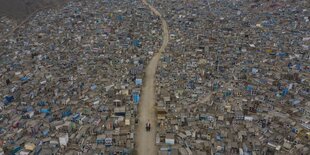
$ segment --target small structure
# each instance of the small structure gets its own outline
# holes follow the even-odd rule
[[[142,84],[142,78],[136,78],[135,82],[136,86],[141,86]]]
[[[165,138],[165,143],[167,144],[174,145],[175,143],[174,134],[167,134]]]
[[[60,146],[67,146],[67,145],[69,141],[68,133],[64,133],[66,134],[61,134],[59,137],[59,142]]]
[[[36,147],[35,144],[31,143],[26,143],[24,146],[26,150],[31,151],[33,151],[35,148]]]
[[[104,134],[100,134],[102,135],[98,135],[96,139],[96,143],[99,144],[104,144],[105,143],[106,135]]]
[[[157,107],[157,119],[160,120],[164,120],[166,118],[167,112],[166,108],[164,107]]]

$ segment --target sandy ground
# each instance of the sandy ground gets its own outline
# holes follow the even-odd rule
[[[161,47],[158,52],[151,60],[145,71],[144,84],[142,91],[141,101],[139,105],[139,122],[136,135],[136,148],[138,155],[157,155],[157,148],[155,144],[156,127],[156,123],[155,104],[155,75],[157,67],[161,54],[165,49],[168,43],[169,38],[168,35],[168,27],[166,21],[162,17],[160,13],[152,6],[148,4],[145,0],[142,0],[143,3],[148,6],[155,15],[159,16],[162,23],[163,34],[163,42]],[[150,121],[151,125],[151,131],[147,132],[145,128],[146,121]]]

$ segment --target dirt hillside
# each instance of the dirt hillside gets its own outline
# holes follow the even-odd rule
[[[25,18],[31,14],[33,12],[41,8],[43,8],[47,6],[56,7],[63,5],[64,3],[68,1],[69,0],[0,0],[0,17],[5,16],[9,17],[14,19],[21,20]]]

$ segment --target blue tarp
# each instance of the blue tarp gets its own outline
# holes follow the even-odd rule
[[[5,129],[0,127],[0,134],[3,134],[6,130]]]
[[[282,57],[284,57],[288,56],[288,53],[283,52],[279,52],[275,55]]]
[[[41,106],[46,106],[47,104],[47,102],[43,101],[38,102],[38,105]]]
[[[98,19],[97,18],[96,23],[101,23],[101,21],[102,20]]]
[[[24,113],[33,111],[33,107],[29,106],[26,107],[22,109],[24,110],[22,110]]]
[[[141,44],[140,40],[133,40],[133,45],[137,47],[140,47],[141,45]]]
[[[213,86],[213,90],[217,90],[219,86],[219,84],[218,83],[214,83]]]
[[[112,146],[112,138],[106,138],[105,141],[105,146]]]
[[[91,86],[91,90],[96,90],[97,87],[96,84],[92,84]]]
[[[34,153],[34,155],[40,155],[40,153],[42,149],[42,147],[40,145],[36,147]]]
[[[29,106],[27,108],[27,112],[33,111],[33,107]]]
[[[120,15],[118,16],[117,17],[118,22],[119,21],[123,21],[124,17]]]
[[[46,116],[46,119],[49,121],[47,122],[52,122],[54,119],[53,115],[50,115]]]
[[[24,82],[24,81],[28,81],[29,79],[29,78],[25,76],[19,79]]]
[[[47,114],[50,113],[50,109],[41,109],[40,112],[43,113]]]
[[[276,25],[277,21],[275,19],[271,18],[270,20],[266,20],[261,23],[262,26],[267,27],[271,27],[275,25]]]
[[[254,87],[252,85],[248,85],[246,88],[247,91],[252,91]]]
[[[42,133],[44,136],[48,136],[49,130],[50,129],[45,129],[47,130],[42,131]]]
[[[220,133],[217,133],[216,135],[216,139],[217,141],[221,141],[222,139],[222,135],[221,137]]]
[[[290,130],[294,133],[298,133],[298,129],[296,128],[292,128],[292,130]]]
[[[187,87],[190,89],[195,89],[195,87],[196,89],[195,84],[193,80],[191,80],[187,83]]]
[[[290,68],[290,70],[293,65],[290,61],[288,64],[288,68]]]
[[[223,92],[223,96],[226,97],[228,97],[232,95],[232,93],[229,89],[228,91]]]
[[[295,66],[296,70],[301,70],[302,69],[300,64],[296,64]]]
[[[249,150],[246,144],[244,142],[243,144],[243,148],[244,152],[248,152]]]
[[[285,88],[282,92],[283,93],[280,95],[285,96],[287,95],[289,90],[287,89],[289,88]]]
[[[23,148],[19,147],[21,146],[18,146],[14,148],[10,153],[10,155],[14,155]]]
[[[14,98],[13,96],[5,96],[3,101],[5,105],[7,105],[12,102],[13,102]]]
[[[71,115],[72,114],[71,109],[68,109],[62,113],[62,117],[66,117]]]
[[[79,112],[78,114],[75,114],[72,119],[72,121],[77,122],[75,121],[79,120],[80,116]]]
[[[135,81],[136,85],[142,85],[142,79],[136,79]]]
[[[256,74],[258,71],[258,69],[254,68],[252,68],[252,74]]]
[[[290,103],[295,106],[296,105],[300,104],[301,101],[297,99],[290,99]]]
[[[135,104],[138,104],[140,99],[139,93],[135,92],[134,94],[133,92],[133,100]]]
[[[96,139],[96,143],[99,144],[104,144],[105,140],[106,139]]]

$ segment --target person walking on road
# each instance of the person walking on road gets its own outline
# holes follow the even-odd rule
[[[151,125],[148,119],[148,122],[146,124],[146,131],[150,131]]]

